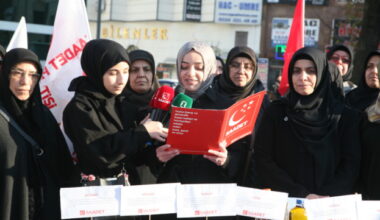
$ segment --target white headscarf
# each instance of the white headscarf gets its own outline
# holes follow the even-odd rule
[[[204,74],[203,81],[197,91],[185,91],[185,93],[194,99],[198,98],[202,94],[204,93],[211,84],[216,72],[216,59],[215,54],[213,50],[210,46],[203,42],[197,41],[189,42],[182,46],[178,53],[176,62],[177,66],[177,76],[179,80],[180,78],[181,64],[184,56],[189,52],[193,50],[201,55],[203,60],[204,66]],[[180,79],[179,81],[181,87],[183,87],[182,83]]]

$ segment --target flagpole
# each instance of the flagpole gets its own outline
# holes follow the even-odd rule
[[[101,8],[102,0],[98,0],[98,7],[97,14],[98,12],[97,17],[97,29],[96,38],[99,39],[100,37],[101,21]]]

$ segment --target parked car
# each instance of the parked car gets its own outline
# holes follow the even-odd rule
[[[171,86],[169,87],[175,88],[178,84],[178,80],[174,79],[159,79],[159,82],[161,86],[166,85]]]

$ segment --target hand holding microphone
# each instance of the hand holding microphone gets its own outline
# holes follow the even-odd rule
[[[153,109],[151,113],[150,118],[154,121],[162,121],[165,116],[170,109],[171,104],[174,97],[174,90],[173,88],[166,85],[165,85],[157,89],[157,90],[153,96],[149,104],[152,108]]]
[[[149,114],[143,121],[142,124],[146,129],[149,134],[151,138],[157,140],[161,142],[165,142],[166,138],[168,134],[168,129],[163,127],[163,125],[161,122],[150,120],[152,119],[148,118]]]
[[[149,104],[153,110],[141,123],[146,129],[149,134],[151,138],[161,142],[165,142],[168,133],[168,129],[163,127],[162,120],[166,112],[170,109],[170,105],[173,99],[174,95],[174,91],[171,87],[164,85],[158,89],[153,96]]]
[[[167,144],[161,146],[156,149],[156,155],[159,160],[164,163],[165,163],[170,160],[174,157],[181,153],[180,152],[178,149],[173,149]],[[193,99],[190,97],[182,93],[179,93],[174,99],[172,103],[172,107],[178,107],[187,108],[191,108],[193,103]]]

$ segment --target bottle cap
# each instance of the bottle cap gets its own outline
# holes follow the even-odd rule
[[[299,199],[297,199],[296,202],[297,205],[299,205],[303,206],[304,203],[303,200]]]

